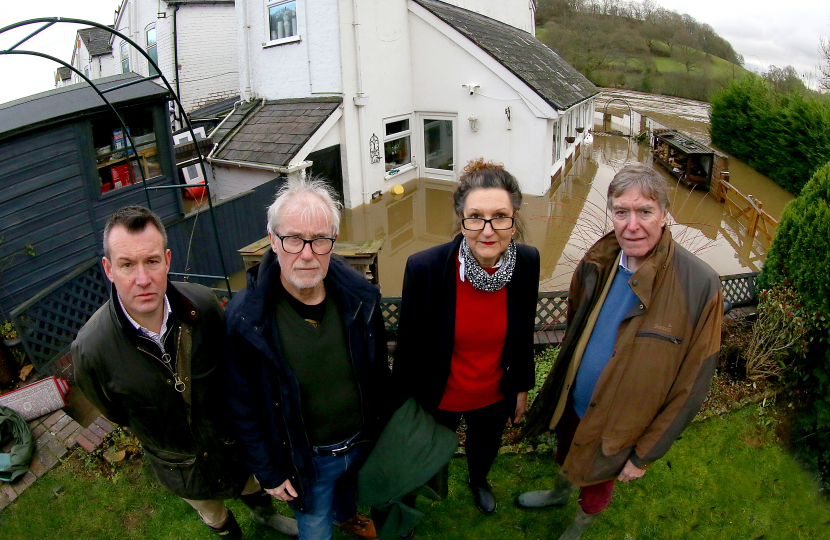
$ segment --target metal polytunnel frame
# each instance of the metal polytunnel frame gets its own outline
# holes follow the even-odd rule
[[[183,273],[170,273],[176,276],[224,280],[230,298],[232,294],[230,283],[221,248],[221,243],[216,222],[211,194],[204,163],[204,159],[191,124],[178,96],[162,73],[155,61],[150,57],[144,49],[124,34],[108,26],[88,20],[59,17],[48,17],[25,20],[0,28],[0,35],[12,30],[30,25],[44,23],[37,29],[8,49],[0,51],[0,55],[24,55],[40,57],[53,61],[73,71],[94,90],[118,119],[129,142],[129,147],[127,153],[129,162],[132,168],[132,160],[138,160],[138,154],[134,151],[130,157],[129,148],[136,149],[133,139],[121,116],[104,94],[123,88],[144,82],[160,79],[178,106],[179,113],[186,123],[188,131],[194,144],[204,180],[203,184],[177,184],[162,186],[148,186],[143,167],[138,166],[148,207],[152,209],[149,190],[182,189],[203,186],[206,192],[213,229],[223,276],[217,276]],[[53,56],[41,52],[16,49],[20,46],[56,23],[66,23],[92,26],[118,36],[128,43],[145,58],[156,71],[156,75],[144,77],[101,90],[86,76],[73,66]]]

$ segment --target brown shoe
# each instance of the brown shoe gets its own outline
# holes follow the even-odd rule
[[[357,514],[345,522],[335,524],[335,525],[351,532],[358,536],[369,539],[376,539],[377,537],[376,530],[373,521],[367,517]]]

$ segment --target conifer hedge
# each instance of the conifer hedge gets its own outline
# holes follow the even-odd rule
[[[800,195],[785,207],[758,283],[764,290],[780,285],[794,288],[799,294],[804,306],[792,306],[792,313],[798,310],[807,314],[810,329],[808,351],[799,358],[791,358],[791,369],[801,390],[809,396],[808,405],[801,417],[799,439],[808,445],[814,465],[822,475],[826,485],[830,486],[830,163],[825,163],[803,188]]]
[[[797,93],[778,93],[767,86],[762,79],[753,77],[733,81],[725,88],[714,93],[711,98],[710,131],[713,144],[724,151],[742,160],[792,193],[798,195],[802,188],[821,165],[830,160],[830,100],[820,96],[807,96]]]

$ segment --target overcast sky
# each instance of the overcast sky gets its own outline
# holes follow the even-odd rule
[[[762,72],[771,65],[781,67],[792,65],[802,74],[814,72],[819,61],[818,46],[820,36],[830,36],[830,3],[826,0],[799,0],[793,1],[769,0],[654,0],[667,9],[689,14],[699,21],[707,23],[732,44],[736,51],[744,56],[747,68]],[[120,0],[3,0],[3,7],[0,11],[0,27],[36,17],[58,16],[92,20],[104,24],[111,24]],[[48,60],[32,57],[14,57],[6,55],[0,57],[3,75],[0,79],[0,103],[53,88],[56,64]],[[79,26],[60,22],[27,43],[25,47],[70,61],[75,32]],[[7,49],[38,26],[29,26],[27,30],[17,29],[12,36],[8,32],[0,36],[0,49]]]

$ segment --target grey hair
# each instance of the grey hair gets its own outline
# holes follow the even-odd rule
[[[103,234],[103,242],[104,256],[110,260],[109,236],[113,228],[117,226],[122,226],[131,234],[137,234],[143,232],[148,224],[154,226],[162,236],[165,253],[168,247],[168,238],[162,221],[158,215],[148,208],[136,205],[122,207],[110,216],[106,222]]]
[[[612,209],[613,199],[621,196],[632,187],[637,187],[643,197],[653,200],[658,202],[661,212],[667,211],[669,207],[669,187],[665,179],[651,167],[640,163],[635,163],[626,166],[616,174],[609,185],[607,197],[607,209]]]
[[[325,211],[327,223],[332,227],[334,236],[339,234],[342,205],[337,201],[337,196],[333,189],[323,177],[316,176],[311,178],[292,178],[286,181],[277,192],[275,200],[267,210],[267,230],[271,235],[275,234],[281,223],[282,218],[288,213],[300,209],[302,221],[309,222],[313,219],[317,211]],[[309,197],[316,198],[318,202],[306,202]]]

